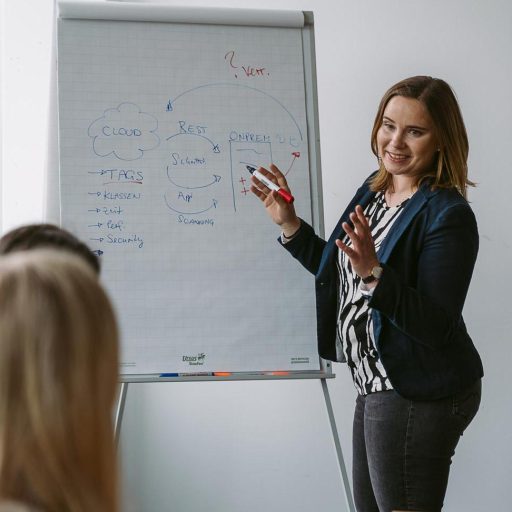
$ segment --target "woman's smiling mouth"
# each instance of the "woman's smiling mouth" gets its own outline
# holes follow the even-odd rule
[[[409,156],[401,154],[393,153],[386,151],[386,153],[389,159],[394,162],[402,162],[408,158],[409,158]]]

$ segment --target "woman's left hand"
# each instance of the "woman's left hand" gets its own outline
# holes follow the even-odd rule
[[[357,205],[354,212],[349,215],[350,219],[353,224],[353,227],[346,222],[341,225],[353,244],[349,247],[340,240],[336,240],[336,245],[349,257],[353,271],[363,278],[369,276],[373,267],[378,266],[379,262],[376,254],[375,245],[372,237],[370,228],[361,206]]]

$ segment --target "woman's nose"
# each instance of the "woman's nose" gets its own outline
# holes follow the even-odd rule
[[[403,145],[404,141],[404,135],[402,131],[401,130],[397,130],[393,133],[392,140],[391,138],[392,144],[396,147],[400,147]]]

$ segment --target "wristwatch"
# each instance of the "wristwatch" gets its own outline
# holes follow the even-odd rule
[[[369,275],[366,277],[362,278],[362,281],[364,284],[368,284],[373,282],[381,278],[383,272],[383,268],[380,266],[374,266],[371,270]]]

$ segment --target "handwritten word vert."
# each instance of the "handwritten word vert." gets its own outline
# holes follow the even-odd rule
[[[235,60],[235,50],[230,50],[225,54],[224,59],[229,62],[230,69],[236,70],[241,69],[246,77],[266,77],[270,75],[270,74],[265,67],[258,67],[251,65],[244,65],[240,66],[236,65]],[[238,71],[234,73],[235,78],[238,78]]]

